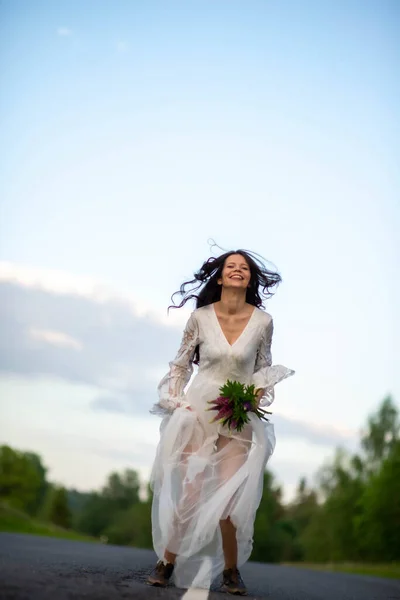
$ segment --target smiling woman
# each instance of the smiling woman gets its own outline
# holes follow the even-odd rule
[[[170,364],[170,369],[159,385],[159,400],[152,413],[162,414],[161,437],[151,477],[153,492],[153,542],[159,561],[148,580],[149,585],[166,586],[174,571],[177,586],[208,588],[215,577],[223,570],[223,585],[226,592],[245,595],[246,589],[238,569],[249,557],[252,549],[254,519],[261,498],[265,466],[274,449],[275,442],[273,424],[263,424],[254,413],[248,413],[248,422],[240,431],[210,418],[208,411],[211,402],[218,397],[221,386],[229,379],[256,388],[258,405],[268,406],[273,400],[275,384],[294,373],[282,365],[272,366],[271,347],[273,328],[272,317],[263,310],[263,297],[271,297],[273,288],[282,280],[279,274],[266,268],[260,260],[247,251],[239,250],[206,260],[192,281],[183,283],[179,293],[183,296],[180,308],[190,299],[195,299],[197,308],[189,318],[177,356]],[[185,388],[193,372],[193,362],[200,366],[186,394]]]

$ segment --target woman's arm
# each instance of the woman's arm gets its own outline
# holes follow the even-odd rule
[[[263,331],[257,354],[253,378],[253,383],[255,386],[258,397],[259,404],[263,404],[263,399],[265,391],[265,387],[264,383],[265,379],[263,375],[263,369],[272,365],[272,355],[271,351],[273,331],[273,320],[271,319]]]
[[[194,357],[195,349],[199,342],[199,334],[198,323],[193,312],[185,327],[180,347],[176,356],[169,364],[170,368],[169,372],[164,376],[158,386],[159,402],[155,408],[162,409],[162,412],[170,412],[179,407],[190,407],[185,397],[184,390],[193,372],[193,366],[192,362]]]
[[[282,365],[272,365],[272,356],[271,351],[272,339],[274,327],[272,318],[264,327],[259,346],[252,381],[258,391],[259,406],[269,406],[274,400],[274,386],[281,381],[294,374],[294,370],[288,368]]]

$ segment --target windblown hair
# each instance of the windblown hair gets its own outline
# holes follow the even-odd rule
[[[254,253],[239,249],[240,250],[228,251],[218,257],[211,257],[205,261],[199,271],[195,273],[194,279],[183,283],[178,291],[173,294],[171,298],[173,304],[168,308],[181,308],[190,300],[196,300],[196,309],[211,304],[220,300],[221,296],[221,287],[218,283],[226,260],[232,255],[239,254],[245,259],[249,266],[251,276],[249,286],[246,293],[246,302],[258,308],[264,308],[263,300],[272,297],[274,292],[273,288],[283,280],[278,272],[267,269],[263,262],[263,259]],[[198,365],[200,357],[198,345],[195,350],[194,358],[193,362]],[[174,297],[179,294],[182,298],[179,305],[174,304]]]
[[[226,260],[232,255],[237,254],[241,255],[249,265],[251,277],[249,287],[247,288],[246,299],[247,303],[259,308],[264,308],[263,300],[271,297],[274,293],[273,288],[279,284],[282,280],[278,272],[267,269],[263,262],[263,259],[254,253],[240,249],[227,252],[218,257],[211,257],[205,261],[199,271],[195,273],[193,280],[187,281],[182,284],[179,290],[172,295],[171,299],[173,303],[169,308],[181,308],[190,300],[196,300],[196,309],[210,304],[219,301],[221,297],[221,286],[217,283],[221,277],[223,268]],[[175,305],[174,298],[176,295],[180,295],[182,299],[179,305]]]

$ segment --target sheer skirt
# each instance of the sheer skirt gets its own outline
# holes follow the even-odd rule
[[[161,425],[161,437],[152,473],[151,482],[154,495],[152,513],[154,547],[160,559],[164,556],[165,549],[178,555],[175,571],[175,582],[180,587],[198,587],[209,588],[212,581],[223,569],[224,562],[219,521],[229,517],[236,528],[238,548],[238,567],[247,561],[251,553],[255,514],[261,498],[265,465],[274,448],[275,442],[273,424],[261,422],[251,414],[251,423],[239,434],[231,436],[218,425],[209,423],[210,413],[198,411],[177,408],[173,414],[164,418]]]

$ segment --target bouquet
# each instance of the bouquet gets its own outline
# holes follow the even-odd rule
[[[258,397],[254,385],[245,385],[237,381],[228,381],[220,388],[220,396],[216,399],[208,402],[211,406],[206,410],[213,410],[218,412],[211,422],[218,422],[232,430],[240,432],[246,424],[250,422],[249,415],[250,412],[254,413],[258,418],[268,421],[266,414],[273,414],[270,412],[259,408],[258,403]]]

